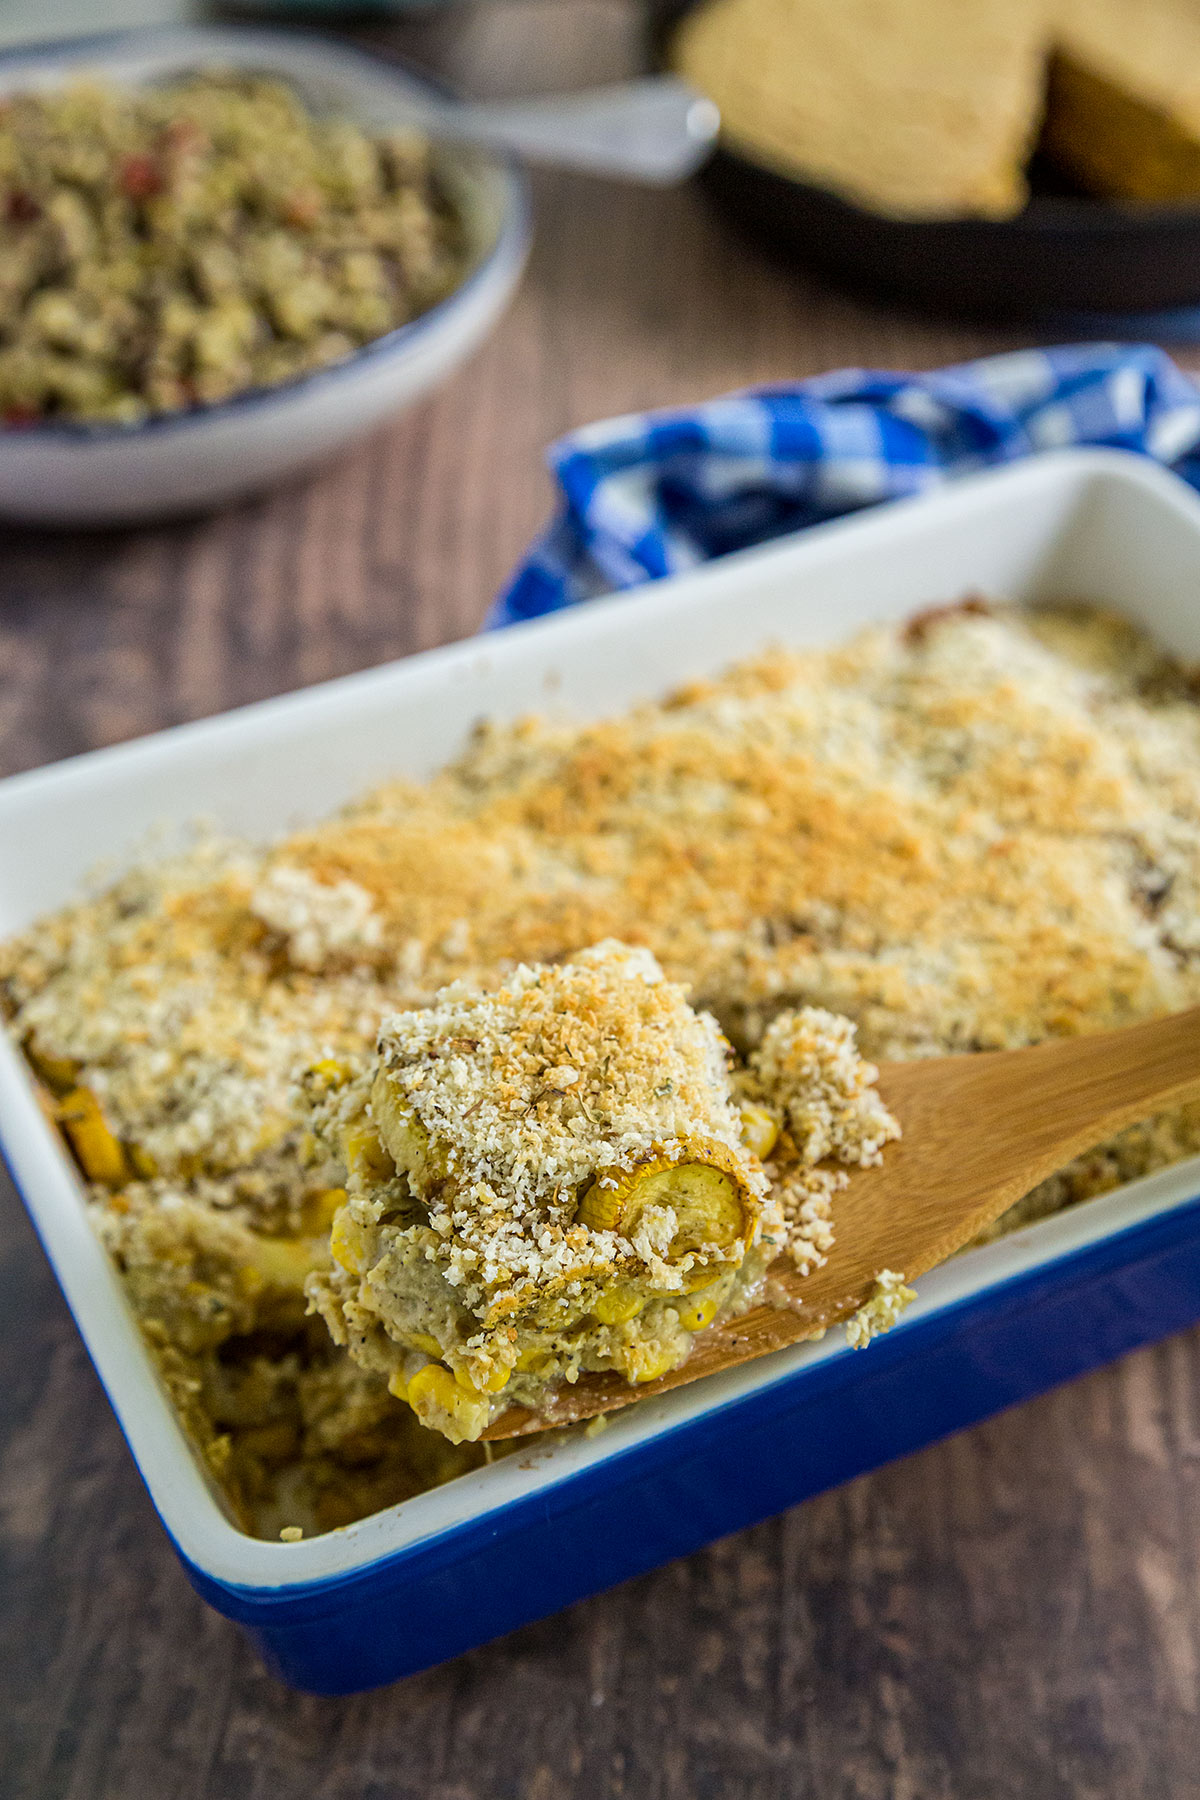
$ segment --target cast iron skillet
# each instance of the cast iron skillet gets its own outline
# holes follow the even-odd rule
[[[1156,311],[1200,303],[1200,206],[1123,206],[1071,192],[1036,160],[1030,173],[1033,195],[1022,212],[1008,220],[957,219],[916,221],[890,219],[860,208],[825,190],[786,177],[722,147],[699,178],[734,221],[776,249],[859,290],[948,313],[1010,320],[1084,314]],[[696,0],[650,0],[651,52],[656,62],[665,63],[671,31]]]

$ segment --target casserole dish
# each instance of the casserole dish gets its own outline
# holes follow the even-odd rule
[[[767,1514],[1200,1317],[1200,1158],[1160,1172],[961,1257],[921,1282],[919,1298],[890,1336],[861,1356],[836,1335],[630,1408],[601,1433],[534,1442],[507,1459],[344,1528],[294,1544],[248,1538],[226,1516],[160,1387],[111,1267],[84,1216],[81,1188],[15,1050],[0,1044],[0,1140],[162,1519],[197,1589],[223,1612],[245,1623],[279,1676],[316,1692],[350,1692],[414,1671]],[[1185,661],[1200,655],[1200,501],[1171,475],[1119,453],[1070,451],[1044,457],[714,564],[632,598],[621,597],[0,783],[0,934],[69,899],[95,862],[133,856],[150,828],[209,814],[230,830],[258,839],[321,815],[390,772],[426,775],[447,759],[480,713],[504,718],[553,704],[585,717],[613,711],[772,642],[819,645],[978,587],[1023,602],[1082,597],[1121,610]]]
[[[530,236],[528,193],[523,175],[511,159],[475,150],[439,148],[438,170],[461,210],[469,245],[465,273],[450,294],[406,324],[373,339],[330,365],[273,387],[251,389],[221,401],[126,424],[53,421],[0,431],[0,516],[28,523],[87,525],[129,523],[219,504],[318,462],[422,395],[473,352],[506,308],[524,267]],[[181,26],[117,33],[0,50],[0,96],[26,89],[56,88],[88,74],[119,87],[149,86],[203,68],[220,66],[274,76],[291,86],[314,113],[345,118],[370,132],[395,126],[432,85],[419,76],[368,52],[300,33],[244,27]]]

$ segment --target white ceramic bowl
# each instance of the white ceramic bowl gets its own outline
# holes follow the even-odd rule
[[[0,517],[32,524],[100,525],[136,522],[209,507],[262,488],[333,453],[424,393],[470,355],[504,310],[522,273],[529,242],[529,208],[525,179],[514,162],[482,152],[444,149],[439,164],[464,212],[472,247],[466,275],[453,294],[414,321],[372,342],[337,364],[277,388],[255,390],[226,401],[130,426],[59,423],[0,430]],[[348,117],[367,128],[385,129],[402,118],[407,98],[428,90],[417,76],[373,55],[307,35],[272,30],[199,26],[121,33],[0,52],[0,93],[56,86],[87,71],[129,87],[209,65],[232,66],[274,74],[294,85],[314,111]]]

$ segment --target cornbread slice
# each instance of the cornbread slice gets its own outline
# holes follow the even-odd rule
[[[1098,195],[1154,202],[1184,201],[1200,195],[1200,5],[1190,0],[992,0],[838,0],[705,0],[679,27],[670,50],[675,67],[719,105],[726,144],[747,159],[898,217],[1007,216],[1019,210],[1027,196],[1023,167],[1039,136],[1042,152]]]
[[[461,982],[444,990],[430,1008],[385,1019],[370,1077],[345,1089],[330,1110],[346,1156],[349,1199],[332,1224],[335,1272],[311,1276],[308,1289],[335,1337],[369,1368],[380,1369],[424,1421],[457,1441],[479,1437],[501,1392],[525,1402],[585,1369],[617,1369],[634,1382],[651,1379],[685,1360],[694,1328],[758,1279],[778,1240],[761,1163],[745,1145],[729,1074],[727,1045],[711,1016],[695,1013],[648,952],[608,942],[551,967],[520,967],[493,993]]]
[[[1001,217],[1017,212],[1027,196],[1022,167],[1033,146],[1041,118],[1045,40],[1045,0],[1006,0],[1000,5],[969,0],[756,0],[706,0],[679,28],[670,53],[676,70],[717,102],[727,143],[749,158],[793,177],[822,185],[878,211],[903,217],[967,213]]]
[[[1182,201],[1200,196],[1200,9],[1195,0],[1139,0],[1135,8],[1125,0],[1055,0],[1055,26],[1044,139],[1046,152],[1094,193],[1148,202]]]

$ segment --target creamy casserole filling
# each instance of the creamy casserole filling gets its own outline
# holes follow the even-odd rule
[[[2,1004],[91,1183],[92,1212],[191,1431],[251,1530],[337,1525],[476,1464],[484,1451],[425,1430],[383,1371],[356,1361],[306,1307],[312,1277],[332,1315],[353,1278],[330,1254],[330,1225],[357,1217],[375,1190],[312,1113],[363,1079],[383,1018],[439,1013],[450,982],[494,1000],[524,963],[562,971],[581,950],[612,938],[652,957],[695,1014],[711,1013],[742,1059],[731,1075],[733,1102],[763,1107],[756,1153],[796,1261],[825,1253],[844,1169],[820,1102],[764,1097],[767,1081],[819,1039],[829,1080],[841,1055],[876,1059],[1000,1047],[1113,1026],[1200,1002],[1200,710],[1193,678],[1122,621],[1088,608],[1027,613],[972,602],[816,652],[770,651],[718,678],[596,724],[538,720],[481,729],[458,760],[426,784],[392,783],[335,818],[264,849],[202,841],[184,856],[145,864],[0,948]],[[1148,1120],[1074,1163],[1015,1208],[1009,1223],[1085,1198],[1200,1148],[1200,1108]],[[531,1117],[565,1117],[569,1085],[541,1101]],[[372,1325],[388,1357],[399,1340]]]

